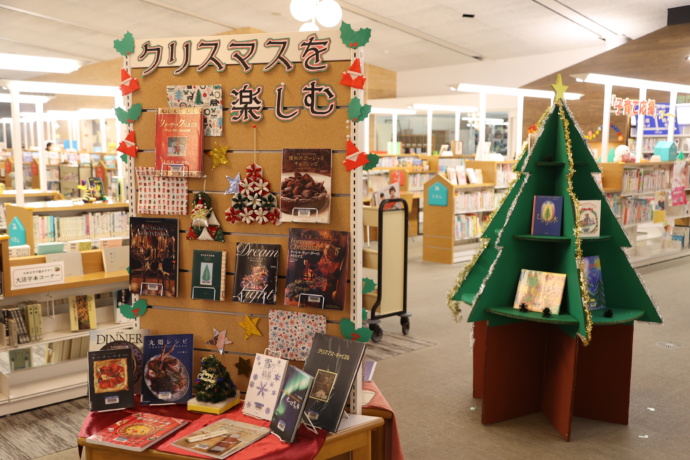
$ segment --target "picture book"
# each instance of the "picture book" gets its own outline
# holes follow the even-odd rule
[[[114,316],[115,322],[119,324],[123,323],[127,323],[133,320],[124,316],[120,309],[120,306],[125,305],[133,306],[132,297],[132,292],[128,289],[122,289],[113,291],[113,298]]]
[[[330,149],[283,149],[280,204],[281,218],[282,222],[307,222],[330,223],[330,216],[332,164],[332,153]]]
[[[13,371],[32,367],[32,350],[29,346],[29,348],[13,348],[8,351],[10,367],[10,371]]]
[[[278,391],[285,375],[288,364],[287,360],[263,354],[257,353],[254,362],[249,383],[244,400],[243,414],[270,421],[273,415],[279,395]]]
[[[521,304],[525,304],[527,310],[535,312],[543,312],[544,308],[549,308],[551,313],[555,315],[559,314],[566,278],[566,274],[546,272],[522,269],[519,279],[514,305],[514,309],[520,309]]]
[[[142,412],[138,412],[127,416],[113,424],[90,436],[85,440],[89,443],[109,446],[127,450],[141,452],[179,429],[187,424],[187,420]]]
[[[389,199],[400,199],[400,184],[396,183],[392,183],[383,188],[378,190],[374,192],[373,197],[372,204],[377,207],[380,207],[383,201]],[[403,209],[403,206],[401,202],[389,202],[384,204],[382,210],[385,211],[393,209]]]
[[[344,308],[347,279],[349,233],[344,231],[291,228],[289,232],[285,298],[283,303],[288,306],[295,306],[339,310]]]
[[[303,368],[304,372],[314,377],[314,382],[305,406],[305,413],[315,426],[334,433],[337,429],[357,373],[360,368],[366,346],[365,343],[322,334],[315,334],[312,346]]]
[[[261,439],[270,433],[269,428],[228,419],[222,419],[172,442],[172,446],[206,456],[219,459],[225,458]]]
[[[88,177],[88,185],[92,190],[92,196],[97,200],[107,197],[107,193],[104,186],[103,181],[100,177]]]
[[[580,200],[580,217],[579,224],[581,232],[580,237],[596,237],[600,236],[601,203],[601,200]]]
[[[175,335],[150,335],[145,338],[144,347],[144,360],[142,394],[141,403],[146,405],[153,404],[185,403],[191,398],[192,388],[191,378],[193,367],[193,334],[177,334]]]
[[[120,246],[118,247],[106,247],[102,248],[102,255],[104,270],[106,273],[126,270],[130,264],[129,262],[130,250],[128,246]]]
[[[601,309],[606,308],[606,304],[603,280],[601,270],[601,261],[599,255],[594,255],[590,256],[582,257],[582,259],[589,297],[590,301],[587,307],[591,310]]]
[[[130,217],[130,291],[142,295],[176,297],[178,290],[179,221],[175,218]]]
[[[132,373],[132,351],[128,348],[93,351],[88,352],[88,394],[90,411],[105,411],[122,409],[134,406],[134,392],[131,381]]]
[[[132,368],[130,381],[133,387],[135,394],[141,394],[142,379],[143,373],[143,354],[144,340],[150,333],[150,329],[134,329],[125,328],[121,329],[99,329],[90,331],[88,351],[123,349],[127,348],[131,350],[132,358]]]
[[[193,253],[191,298],[221,301],[225,301],[226,269],[227,251],[198,250],[194,249]]]
[[[61,253],[45,254],[46,262],[49,263],[63,261],[66,277],[83,276],[83,263],[82,254],[79,252],[63,252]]]
[[[266,244],[237,242],[236,247],[236,256],[233,297],[233,301],[245,303],[252,303],[276,305],[278,267],[280,256],[280,244]]]
[[[69,296],[69,311],[71,332],[72,331],[95,329],[97,327],[96,308],[95,299],[93,295],[78,295],[76,296]]]
[[[531,233],[533,235],[558,236],[562,236],[562,230],[563,196],[546,196],[536,195],[534,198]]]
[[[272,432],[283,441],[290,443],[294,442],[299,427],[304,413],[305,403],[314,381],[314,377],[296,367],[291,365],[288,369],[284,380],[280,390],[278,403],[272,417],[270,427]]]
[[[155,167],[156,173],[162,176],[185,177],[201,177],[203,173],[203,121],[201,108],[159,108],[156,115],[155,146]]]

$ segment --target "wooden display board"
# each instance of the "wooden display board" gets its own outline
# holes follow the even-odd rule
[[[214,346],[205,343],[213,337],[212,328],[227,331],[227,338],[232,342],[219,357],[242,392],[248,387],[248,376],[238,374],[238,358],[253,360],[254,354],[268,348],[269,328],[268,312],[273,309],[325,315],[328,321],[327,334],[341,336],[339,322],[346,318],[361,318],[361,298],[359,284],[351,279],[353,267],[360,266],[353,221],[355,196],[361,173],[348,173],[343,165],[347,138],[356,141],[348,115],[348,105],[355,90],[340,84],[341,77],[361,51],[348,49],[342,42],[337,32],[241,35],[135,41],[135,50],[127,60],[131,76],[138,79],[140,88],[132,94],[130,104],[142,104],[143,114],[132,125],[139,151],[136,160],[129,159],[128,167],[133,180],[133,167],[153,167],[155,162],[155,117],[157,109],[168,107],[166,85],[222,85],[223,128],[221,137],[204,136],[205,153],[217,146],[228,148],[229,164],[212,169],[212,159],[205,154],[203,169],[205,178],[188,178],[190,211],[193,194],[203,190],[212,197],[213,211],[221,224],[225,242],[186,240],[185,235],[191,224],[191,216],[157,216],[179,218],[179,284],[176,298],[143,296],[151,307],[141,319],[141,326],[156,334],[194,333],[195,350],[194,376],[198,373],[200,358],[217,352]],[[282,153],[283,148],[300,149],[333,149],[330,224],[303,223],[259,224],[230,223],[225,220],[224,211],[230,207],[232,195],[224,193],[228,188],[226,177],[245,176],[245,168],[254,162],[263,167],[263,176],[270,184],[271,194],[280,195]],[[290,228],[349,231],[351,235],[347,293],[344,311],[289,307],[283,305]],[[238,242],[281,244],[276,305],[247,304],[232,301],[236,248]],[[227,251],[226,301],[191,300],[192,253],[195,249]],[[241,88],[246,82],[254,88],[262,87],[263,117],[260,121],[231,122],[231,90]],[[313,116],[305,107],[304,87],[314,80],[321,86],[327,85],[335,96],[335,111],[328,117]],[[267,71],[264,66],[276,56],[278,46],[267,46],[268,39],[289,39],[285,57],[296,66],[290,73],[281,62]],[[284,87],[283,111],[301,108],[301,112],[292,122],[276,119],[276,91],[277,87]],[[209,49],[197,46],[210,42],[218,43],[217,59],[228,66],[222,72],[211,65],[201,71],[197,66],[210,56]],[[252,68],[245,73],[239,63],[249,48],[238,48],[239,58],[234,58],[227,46],[241,42],[247,46],[256,45],[256,54],[248,60]],[[257,326],[262,335],[246,338],[240,324],[246,315],[259,319]],[[191,66],[176,76],[175,71],[183,60],[183,44],[191,42]],[[319,72],[308,72],[304,68],[318,63],[319,57],[329,69]],[[322,46],[315,51],[310,42],[328,39],[327,50]],[[160,49],[160,66],[150,70],[157,52],[145,52]],[[322,108],[331,102],[322,94],[317,103]],[[175,61],[170,54],[171,46],[177,46]]]

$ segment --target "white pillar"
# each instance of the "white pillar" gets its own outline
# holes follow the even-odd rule
[[[675,127],[677,123],[676,116],[670,116],[676,114],[677,95],[678,95],[677,91],[671,91],[670,94],[668,124],[667,141],[674,142],[674,137]],[[670,160],[676,160],[674,158]]]
[[[475,153],[481,152],[481,155],[476,155],[474,160],[486,160],[488,152],[483,151],[486,135],[486,120],[487,98],[487,93],[482,91],[479,95],[480,101],[479,107],[480,111],[479,137],[478,142]]]
[[[644,114],[638,112],[637,121],[637,142],[635,156],[638,163],[642,160],[643,156],[643,142],[644,134],[643,136],[644,126]],[[646,88],[640,88],[639,93],[639,101],[646,99]]]
[[[392,144],[396,154],[402,152],[396,148],[397,138],[398,114],[397,113],[393,113],[392,116]]]
[[[21,141],[22,137],[21,132],[21,125],[19,119],[20,110],[18,98],[19,98],[19,92],[13,89],[10,84],[9,88],[11,99],[12,133],[15,176],[16,202],[16,206],[24,206],[24,191],[23,156]],[[27,229],[29,232],[31,229]]]
[[[41,118],[37,122],[37,133],[38,154],[39,176],[39,186],[42,191],[47,191],[47,153],[45,150],[44,122],[42,118],[43,112],[43,103],[35,103],[36,111]]]
[[[433,147],[432,142],[432,121],[433,111],[431,110],[427,110],[427,155],[432,155],[433,151],[432,152]]]
[[[612,94],[612,84],[604,84],[604,91],[603,117],[602,126],[602,137],[600,157],[600,162],[608,162],[608,151],[610,123],[610,109]],[[638,128],[638,139],[640,130]]]
[[[517,158],[521,152],[523,133],[522,135],[522,130],[524,114],[524,96],[520,94],[517,98],[517,108],[515,128],[515,145],[514,154],[513,158]]]

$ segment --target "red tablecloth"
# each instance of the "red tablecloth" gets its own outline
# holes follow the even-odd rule
[[[397,460],[404,460],[395,415],[392,408],[383,396],[376,384],[373,382],[363,382],[362,386],[363,390],[373,391],[375,395],[367,405],[362,408],[368,408],[384,410],[390,412],[392,416],[391,419],[386,419],[386,426],[391,429],[386,429],[386,459]]]

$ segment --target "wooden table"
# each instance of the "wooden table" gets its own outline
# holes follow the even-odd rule
[[[384,424],[384,420],[379,417],[373,417],[361,415],[350,415],[350,418],[343,419],[339,431],[328,436],[321,450],[314,460],[323,460],[331,458],[350,452],[352,460],[371,460],[372,442],[372,432]],[[85,438],[78,438],[78,445],[83,447],[83,460],[121,460],[154,459],[180,460],[185,459],[197,459],[198,457],[185,456],[149,449],[142,452],[136,452],[88,443]]]

